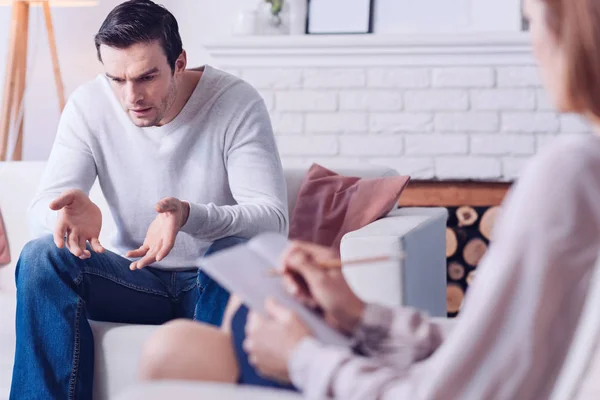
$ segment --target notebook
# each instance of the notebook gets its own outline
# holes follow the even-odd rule
[[[230,292],[238,296],[248,308],[264,314],[264,304],[267,297],[272,297],[282,305],[296,313],[306,324],[315,338],[328,345],[351,346],[351,339],[329,326],[319,314],[306,307],[285,291],[281,277],[272,275],[267,272],[279,265],[282,254],[288,246],[289,242],[286,237],[275,233],[265,233],[255,237],[246,243],[229,249],[223,250],[206,257],[199,259],[198,264],[202,270]]]

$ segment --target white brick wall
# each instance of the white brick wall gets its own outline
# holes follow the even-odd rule
[[[497,67],[497,73],[498,87],[539,87],[541,83],[537,68],[532,66],[526,67],[518,66],[520,67]]]
[[[433,129],[433,116],[429,113],[420,112],[410,113],[399,112],[397,113],[372,113],[370,116],[370,132],[375,133],[392,133],[413,132],[417,133],[428,132]]]
[[[316,161],[331,165],[365,162],[390,166],[417,179],[515,180],[531,156],[545,147],[559,134],[583,134],[591,129],[576,116],[558,114],[543,88],[536,67],[513,65],[462,67],[382,66],[378,67],[278,68],[236,67],[234,72],[254,85],[263,97],[271,113],[280,152],[285,164]]]
[[[310,133],[335,133],[339,134],[346,133],[364,133],[368,131],[367,117],[367,113],[355,112],[338,112],[336,113],[310,113],[306,114],[306,131]]]
[[[403,109],[403,95],[401,91],[395,90],[353,90],[351,91],[341,91],[339,95],[340,106],[340,110],[347,111],[398,111]]]
[[[502,114],[502,130],[510,132],[526,132],[533,133],[537,132],[544,133],[551,133],[558,132],[559,128],[559,121],[558,117],[555,113],[545,112],[538,112],[534,113],[526,112],[507,112]]]
[[[407,155],[438,155],[461,154],[467,154],[469,146],[469,137],[464,134],[435,134],[431,135],[427,134],[425,135],[407,135],[405,138],[405,151]]]
[[[471,93],[471,106],[473,110],[495,110],[499,111],[508,110],[534,110],[536,107],[536,92],[532,89],[488,89],[484,90],[473,90]]]
[[[367,75],[367,82],[369,87],[378,88],[425,88],[430,86],[430,79],[431,71],[425,68],[373,68],[368,70]]]
[[[404,95],[404,99],[405,109],[411,111],[434,111],[439,110],[443,111],[454,110],[467,110],[469,105],[468,91],[463,90],[407,90]]]
[[[437,113],[435,116],[435,130],[440,131],[469,132],[494,132],[498,130],[499,124],[499,119],[497,114],[488,112],[463,112],[459,113]]]
[[[469,88],[476,87],[492,87],[494,84],[494,72],[492,68],[483,67],[481,68],[471,68],[473,67],[458,68],[452,67],[454,68],[437,68],[433,69],[433,87]]]
[[[403,152],[403,137],[399,135],[380,135],[372,137],[365,135],[354,135],[350,136],[343,136],[339,138],[340,144],[340,154],[344,156],[384,156],[401,155]]]
[[[441,179],[484,179],[489,180],[501,178],[501,161],[495,158],[470,156],[458,157],[444,157],[438,157],[435,161],[435,168],[436,176]]]

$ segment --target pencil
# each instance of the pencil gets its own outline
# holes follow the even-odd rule
[[[344,261],[337,259],[319,262],[320,266],[325,269],[339,269],[351,266],[358,266],[366,264],[378,263],[400,259],[402,257],[396,256],[392,256],[388,255],[386,256],[368,257],[362,258],[358,258]],[[267,271],[269,275],[274,276],[282,275],[282,271],[274,268]]]

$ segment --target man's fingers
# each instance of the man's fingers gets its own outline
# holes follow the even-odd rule
[[[76,257],[80,257],[83,253],[80,247],[79,246],[79,238],[76,232],[72,231],[68,233],[67,239],[69,251]]]
[[[51,210],[57,211],[65,207],[70,205],[74,200],[75,199],[74,192],[72,191],[67,191],[52,201],[49,206]]]
[[[127,252],[125,256],[129,258],[137,258],[142,257],[146,255],[149,249],[148,245],[143,245],[138,248],[139,249],[132,250]]]
[[[100,243],[98,238],[93,238],[90,240],[90,244],[95,253],[103,253],[105,250],[103,246]]]
[[[82,259],[86,259],[91,257],[91,254],[89,250],[87,250],[87,241],[84,236],[79,236],[78,241],[78,246],[82,253],[80,257]]]
[[[174,198],[166,198],[161,200],[157,203],[155,208],[157,212],[172,212],[177,211],[178,204],[177,203]]]
[[[57,225],[53,233],[53,236],[54,242],[58,248],[64,248],[65,244],[65,236],[67,233],[67,229],[65,225],[63,224],[59,224],[61,225]]]
[[[140,269],[141,269],[151,264],[156,261],[156,250],[154,249],[150,249],[146,255],[141,259],[133,263],[130,267],[131,270]]]
[[[174,244],[173,241],[171,241],[165,240],[160,249],[157,253],[156,257],[156,261],[158,262],[165,258],[170,252],[172,249]]]

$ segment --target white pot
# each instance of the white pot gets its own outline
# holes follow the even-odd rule
[[[308,9],[308,0],[284,0],[289,6],[289,31],[291,35],[302,35],[306,33],[306,24]]]
[[[234,35],[241,36],[246,36],[255,35],[257,32],[257,20],[258,18],[256,9],[241,9],[235,21],[233,31]]]

